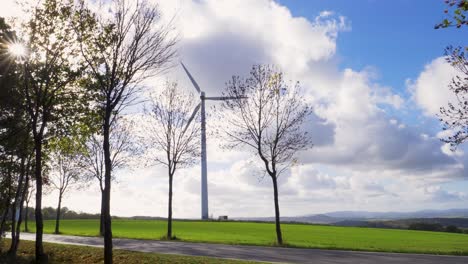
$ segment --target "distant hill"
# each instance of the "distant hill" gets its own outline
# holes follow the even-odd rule
[[[130,217],[120,217],[123,218],[135,220],[163,220],[167,219],[163,217],[147,216],[134,216]]]
[[[340,211],[321,214],[297,216],[291,216],[281,217],[282,223],[299,223],[320,224],[342,226],[364,227],[389,228],[408,229],[411,224],[419,223],[434,224],[439,224],[444,227],[451,226],[456,226],[463,229],[468,229],[468,209],[448,209],[446,210],[423,210],[411,212],[380,212],[358,211]],[[236,218],[231,218],[228,220],[243,221],[274,222],[275,217],[240,217]],[[147,216],[134,216],[126,218],[142,220],[160,220],[166,218]]]
[[[468,209],[449,209],[445,210],[423,210],[411,212],[379,212],[357,211],[341,211],[326,213],[325,215],[332,217],[338,218],[353,219],[393,219],[416,218],[461,218],[468,217]]]
[[[334,217],[333,217],[323,214],[319,214],[315,215],[304,216],[290,217],[281,217],[281,221],[286,222],[295,222],[306,223],[327,224],[331,224],[345,219]],[[275,221],[275,217],[243,217],[239,218],[234,218],[234,220],[249,221],[254,221],[271,222]]]
[[[281,217],[282,222],[296,222],[305,223],[328,224],[347,226],[367,226],[386,227],[390,225],[390,220],[400,220],[404,219],[410,221],[420,220],[422,223],[424,219],[431,223],[439,223],[443,225],[450,225],[452,224],[461,227],[468,227],[468,209],[448,209],[446,210],[423,210],[411,212],[380,212],[358,211],[339,211],[322,214],[286,217]],[[249,221],[260,221],[271,222],[275,220],[274,217],[243,217],[239,218],[233,218],[234,220]],[[400,225],[407,226],[404,221],[396,222],[395,222],[394,227]]]
[[[449,226],[451,225],[456,226],[460,228],[468,228],[468,218],[416,218],[412,219],[404,219],[384,221],[380,221],[381,223],[391,227],[400,228],[407,228],[412,224],[417,223],[440,224],[443,226]]]

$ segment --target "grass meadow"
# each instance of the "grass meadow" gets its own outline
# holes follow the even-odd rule
[[[468,255],[468,235],[464,234],[407,230],[349,227],[343,227],[320,225],[298,224],[282,224],[283,236],[288,246],[295,247],[355,250],[370,251],[423,253],[438,254]],[[173,221],[173,234],[181,241],[233,244],[273,246],[275,241],[275,229],[272,223],[236,222]],[[112,221],[113,236],[120,238],[151,239],[160,239],[165,235],[166,227],[166,221],[160,220],[119,220]],[[61,220],[61,234],[85,236],[98,236],[99,220]],[[55,221],[47,220],[44,226],[44,233],[53,233]],[[30,222],[30,228],[34,232],[34,223]]]

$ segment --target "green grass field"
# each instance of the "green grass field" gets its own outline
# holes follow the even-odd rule
[[[369,228],[344,227],[296,224],[282,224],[284,241],[290,246],[300,247],[357,250],[392,252],[404,252],[442,254],[468,255],[468,235],[451,233],[404,230]],[[266,245],[274,245],[275,235],[274,223],[233,222],[175,221],[173,225],[174,234],[177,238],[185,241],[233,244]],[[112,224],[113,236],[121,238],[154,239],[159,239],[164,236],[166,228],[166,222],[157,220],[113,220]],[[71,235],[96,236],[99,228],[99,220],[62,220],[61,225],[61,233]],[[54,221],[45,221],[45,232],[51,234],[54,230]],[[32,231],[35,227],[31,222]]]

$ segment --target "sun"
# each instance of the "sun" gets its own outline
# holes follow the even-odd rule
[[[26,55],[26,51],[25,46],[19,43],[13,43],[9,45],[8,49],[11,54],[17,57],[22,57]]]

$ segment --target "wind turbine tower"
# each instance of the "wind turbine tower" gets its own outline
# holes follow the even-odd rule
[[[200,109],[201,121],[201,219],[205,220],[209,218],[208,201],[208,193],[207,170],[207,158],[206,135],[206,121],[205,104],[205,100],[213,100],[217,101],[232,100],[237,100],[245,97],[209,97],[205,96],[205,92],[201,90],[199,86],[183,63],[181,62],[182,66],[200,97],[200,102],[195,108],[191,116],[188,121],[187,125],[185,129],[189,126]]]

